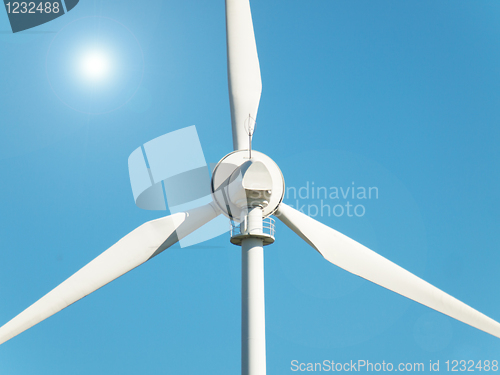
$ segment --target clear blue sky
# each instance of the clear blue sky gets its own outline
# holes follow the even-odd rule
[[[328,199],[323,205],[363,204],[364,216],[316,217],[496,320],[500,320],[500,201],[497,189],[500,182],[500,3],[496,1],[312,1],[251,2],[264,86],[253,147],[271,156],[281,167],[287,186],[362,187],[378,187],[378,199]],[[165,133],[196,124],[207,162],[216,162],[232,149],[226,71],[224,1],[119,1],[83,0],[68,14],[29,32],[11,35],[5,11],[0,13],[0,325],[10,319],[140,224],[165,214],[140,210],[134,204],[127,168],[127,156],[142,144]],[[151,374],[239,374],[240,365],[240,253],[226,234],[195,247],[182,249],[178,245],[0,347],[0,373],[8,375]],[[361,279],[329,263],[279,222],[275,244],[265,249],[268,374],[291,374],[291,360],[303,362],[366,360],[373,362],[440,362],[443,373],[445,360],[500,360],[500,340]],[[82,52],[96,47],[110,55],[111,72],[107,82],[90,87],[76,71]],[[320,205],[320,200],[310,197],[299,204]]]

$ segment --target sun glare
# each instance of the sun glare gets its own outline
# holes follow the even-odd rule
[[[87,54],[83,57],[81,68],[85,78],[90,79],[94,81],[98,81],[102,80],[108,76],[110,69],[110,62],[108,56],[101,52],[94,51]]]

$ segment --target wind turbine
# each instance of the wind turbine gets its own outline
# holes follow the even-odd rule
[[[263,253],[263,246],[274,242],[273,232],[264,230],[263,220],[275,215],[330,262],[361,277],[495,336],[500,338],[500,324],[452,297],[351,239],[290,207],[282,202],[284,194],[284,178],[276,163],[264,154],[254,151],[250,154],[252,131],[257,114],[261,90],[260,71],[248,0],[226,0],[226,11],[229,85],[234,151],[223,157],[214,170],[212,180],[213,203],[202,207],[145,223],[122,239],[74,275],[13,319],[0,329],[0,344],[8,340],[155,256],[217,216],[222,214],[239,224],[231,237],[232,242],[242,247],[242,374],[264,374],[266,370]]]

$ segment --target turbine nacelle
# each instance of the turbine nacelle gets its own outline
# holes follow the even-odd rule
[[[280,169],[274,161],[266,155],[257,151],[252,151],[252,159],[248,158],[248,150],[239,150],[231,153],[222,158],[213,170],[211,188],[214,201],[219,207],[224,215],[234,221],[241,222],[247,213],[249,208],[258,207],[262,208],[262,217],[267,217],[275,212],[283,199],[285,190],[284,179]]]
[[[271,175],[265,164],[260,161],[248,160],[235,170],[229,179],[228,192],[230,201],[240,209],[258,207],[263,208],[268,206],[272,193],[273,184]]]

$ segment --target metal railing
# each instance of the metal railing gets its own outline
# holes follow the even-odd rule
[[[270,216],[267,217],[262,220],[262,234],[270,236],[274,238],[275,234],[275,219]],[[231,237],[248,234],[246,228],[242,228],[243,223],[240,223],[230,220],[231,225],[230,230]]]

